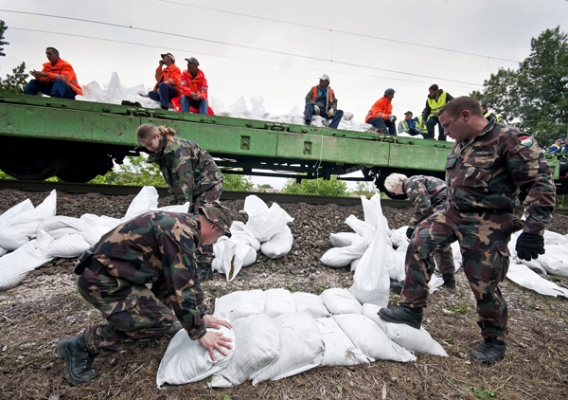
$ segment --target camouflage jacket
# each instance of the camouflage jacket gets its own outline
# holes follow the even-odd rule
[[[195,143],[184,139],[174,137],[172,142],[166,142],[163,150],[148,160],[153,161],[158,163],[165,180],[169,187],[169,191],[175,196],[178,202],[182,203],[187,201],[193,204],[195,199],[208,190],[217,184],[223,182],[223,175],[217,166],[210,154]]]
[[[551,218],[555,205],[555,185],[549,165],[545,161],[543,152],[534,138],[513,127],[498,123],[489,123],[485,129],[476,137],[454,144],[446,162],[446,182],[448,186],[448,200],[457,210],[465,212],[502,211],[512,212],[514,205],[514,201],[517,196],[522,200],[526,218],[523,231],[542,235]]]
[[[415,213],[409,224],[410,228],[415,229],[419,223],[433,213],[433,208],[446,200],[446,183],[442,180],[431,176],[415,175],[404,180],[404,190],[412,204],[415,206]]]
[[[152,283],[152,290],[160,300],[168,299],[178,319],[189,335],[191,339],[198,339],[206,333],[206,329],[201,318],[202,314],[209,309],[204,303],[204,295],[200,287],[197,275],[194,253],[199,244],[200,234],[200,225],[198,216],[168,212],[153,211],[141,215],[121,224],[103,236],[93,249],[94,257],[104,265],[111,275],[127,283],[140,286]]]

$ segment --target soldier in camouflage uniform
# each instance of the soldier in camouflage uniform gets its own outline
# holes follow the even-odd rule
[[[416,175],[409,178],[405,175],[397,173],[393,173],[386,178],[384,184],[386,190],[396,195],[406,195],[415,207],[415,212],[410,222],[406,234],[407,238],[411,239],[414,232],[421,222],[431,215],[437,207],[441,205],[446,199],[446,195],[447,187],[444,181],[435,177],[422,175]],[[449,245],[436,253],[434,257],[438,265],[438,269],[442,274],[445,286],[454,290],[456,286],[454,277],[455,269],[453,254]],[[433,260],[429,260],[426,262],[433,262]],[[395,290],[399,287],[395,285]]]
[[[87,302],[100,310],[107,323],[89,327],[86,332],[61,341],[57,347],[58,356],[65,361],[65,378],[74,385],[88,382],[98,377],[92,366],[95,357],[102,352],[115,352],[134,347],[167,334],[171,335],[183,327],[192,340],[197,340],[213,355],[213,349],[225,354],[224,348],[231,348],[230,339],[224,337],[218,332],[205,330],[207,328],[231,327],[229,322],[219,320],[210,315],[197,275],[194,254],[197,246],[212,243],[225,234],[230,236],[231,212],[217,201],[200,206],[197,215],[155,211],[143,214],[118,226],[103,236],[93,249],[83,254],[75,270],[78,275],[78,290]],[[180,323],[174,323],[174,314]],[[145,284],[152,285],[150,290]]]
[[[502,360],[506,349],[505,336],[507,332],[507,306],[497,286],[505,278],[509,263],[508,243],[513,229],[512,213],[516,196],[523,200],[526,219],[523,230],[516,243],[517,256],[521,259],[530,260],[545,252],[543,235],[555,206],[555,186],[550,169],[544,158],[543,150],[537,145],[536,140],[515,128],[486,120],[477,101],[469,97],[460,97],[449,103],[440,111],[439,118],[447,134],[455,140],[446,164],[447,202],[431,216],[421,223],[408,248],[407,271],[400,307],[390,309],[382,308],[378,316],[387,321],[407,324],[418,329],[422,320],[422,308],[426,306],[429,281],[432,271],[425,259],[455,240],[459,242],[463,259],[464,272],[469,282],[477,303],[478,322],[484,342],[470,353],[473,358],[487,364]]]
[[[219,200],[223,190],[223,182],[224,178],[210,154],[195,143],[184,139],[175,137],[177,131],[164,126],[157,127],[150,124],[144,124],[137,129],[137,139],[140,145],[145,147],[152,153],[146,162],[156,162],[159,166],[170,192],[173,196],[176,204],[190,203],[189,212],[194,213],[195,209],[205,202]],[[213,250],[212,246],[207,246],[200,249],[197,254],[199,265],[199,275],[202,281],[211,278],[212,270]]]

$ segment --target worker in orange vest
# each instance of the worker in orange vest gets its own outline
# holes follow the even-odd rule
[[[155,73],[156,84],[153,90],[148,93],[148,96],[153,100],[160,102],[160,107],[165,110],[169,110],[171,99],[179,96],[179,88],[181,80],[181,71],[175,64],[175,57],[170,53],[161,54],[161,59]]]
[[[318,115],[327,120],[332,119],[328,127],[333,129],[337,129],[343,115],[343,110],[337,110],[337,101],[333,89],[329,86],[330,80],[329,76],[327,74],[323,74],[320,78],[319,86],[313,86],[306,96],[306,103],[304,112],[306,125],[311,125],[313,114]]]
[[[53,97],[71,99],[75,99],[76,95],[82,95],[82,90],[72,66],[67,62],[60,58],[58,50],[53,47],[46,47],[46,55],[49,62],[43,64],[42,72],[34,70],[30,71],[30,75],[34,77],[26,86],[24,90],[24,94],[29,95],[36,95],[40,92],[46,95]]]

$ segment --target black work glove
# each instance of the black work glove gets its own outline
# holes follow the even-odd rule
[[[544,245],[544,240],[543,236],[536,234],[526,232],[522,232],[517,240],[515,249],[517,253],[518,258],[527,261],[538,258],[539,254],[545,254]]]
[[[409,227],[408,229],[407,227],[406,235],[409,240],[411,238],[413,233],[415,229],[416,228],[413,228]]]

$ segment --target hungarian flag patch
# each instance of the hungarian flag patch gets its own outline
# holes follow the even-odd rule
[[[527,136],[520,136],[519,138],[520,144],[526,146],[526,147],[530,147],[533,143],[533,139],[531,137]]]

